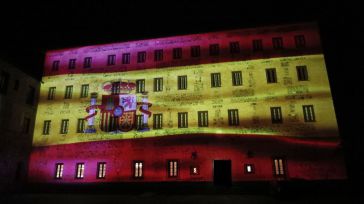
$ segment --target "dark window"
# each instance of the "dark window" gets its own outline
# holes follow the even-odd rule
[[[254,172],[254,165],[250,164],[245,164],[244,166],[244,170],[245,174],[253,174]]]
[[[69,64],[68,68],[71,69],[75,69],[76,65],[76,59],[71,59],[69,60]]]
[[[182,57],[182,48],[174,48],[173,51],[173,59],[181,59]]]
[[[221,74],[219,73],[211,73],[211,87],[221,87]]]
[[[252,43],[253,47],[253,51],[262,51],[263,49],[262,40],[258,39],[259,40],[253,40]]]
[[[233,71],[232,74],[232,82],[233,86],[241,86],[243,82],[242,76],[242,72],[240,71]]]
[[[104,179],[106,176],[106,162],[98,162],[97,165],[97,179]]]
[[[267,83],[277,83],[276,69],[274,68],[268,68],[270,69],[266,69],[266,73]]]
[[[272,38],[273,48],[276,49],[283,49],[283,39],[280,37],[274,37],[276,38]]]
[[[143,162],[141,161],[135,161],[133,162],[134,174],[133,172],[134,178],[142,178],[143,176]]]
[[[138,52],[137,57],[137,62],[140,63],[144,63],[146,60],[146,52],[144,51],[142,52]]]
[[[107,62],[107,64],[108,66],[115,65],[116,61],[116,55],[108,55]]]
[[[230,53],[233,54],[240,53],[240,47],[239,42],[230,42]]]
[[[239,118],[238,109],[229,109],[228,112],[228,118],[229,126],[238,126],[239,124]]]
[[[284,176],[285,174],[285,162],[283,158],[274,158],[273,161],[273,169],[274,167],[273,171],[275,176]]]
[[[296,48],[305,48],[306,46],[305,36],[303,35],[296,35],[295,38],[295,42]]]
[[[35,88],[31,86],[29,86],[28,89],[26,100],[26,104],[31,105],[35,104],[34,103],[35,97]]]
[[[76,179],[83,179],[84,177],[84,173],[85,167],[84,163],[77,163],[76,166]]]
[[[186,75],[184,76],[178,76],[178,89],[181,90],[186,90],[187,88],[187,77]]]
[[[79,118],[77,121],[77,133],[83,133],[84,131],[85,123],[85,119],[83,118]]]
[[[122,64],[130,64],[130,53],[124,53],[122,56]]]
[[[85,59],[84,57],[84,62],[83,67],[86,68],[90,68],[92,63],[92,57],[86,57]]]
[[[209,47],[209,52],[210,56],[215,56],[219,55],[220,51],[219,50],[219,44],[211,44]]]
[[[314,122],[316,121],[315,118],[314,108],[313,105],[303,105],[303,109],[304,119],[305,122]]]
[[[308,81],[308,76],[307,67],[305,66],[296,66],[298,80],[301,81]]]
[[[80,96],[81,98],[85,98],[88,97],[89,85],[87,84],[83,84],[81,87],[81,92]]]
[[[41,134],[45,135],[49,135],[50,128],[51,122],[51,120],[45,120],[44,122],[43,129],[43,133]]]
[[[182,112],[178,113],[178,128],[188,128],[188,113],[186,112]]]
[[[142,130],[144,127],[144,123],[143,119],[144,119],[143,115],[136,115],[136,129],[138,130]]]
[[[112,89],[111,90],[112,94],[119,94],[120,92],[120,82],[112,82]]]
[[[168,170],[168,176],[171,177],[177,177],[178,175],[178,161],[176,160],[169,160],[168,162],[167,160],[168,168],[167,166]]]
[[[4,94],[4,96],[7,92],[8,84],[9,84],[9,80],[10,76],[9,73],[5,72],[6,71],[1,71],[0,80],[0,94]]]
[[[154,92],[159,92],[163,90],[163,78],[154,78]]]
[[[201,127],[208,127],[208,111],[198,111],[198,126]]]
[[[163,59],[163,50],[155,50],[154,53],[154,61],[162,61]]]
[[[191,46],[191,57],[200,57],[200,46]]]
[[[136,93],[144,93],[145,91],[145,80],[143,79],[139,79],[141,80],[136,80]]]
[[[63,134],[67,134],[68,132],[68,128],[69,120],[67,119],[62,119],[61,124],[61,128],[60,133]]]
[[[58,59],[57,61],[53,61],[52,67],[52,71],[58,71],[59,70],[59,66],[60,62]]]
[[[23,126],[23,133],[27,134],[28,132],[29,134],[30,126],[30,121],[31,123],[30,118],[26,117],[24,117]]]
[[[63,168],[64,164],[62,163],[56,163],[55,168],[55,178],[58,179],[62,179],[63,173]]]
[[[72,97],[73,86],[72,85],[70,86],[66,86],[65,94],[64,99],[71,99]]]
[[[54,100],[55,96],[56,87],[50,87],[48,92],[48,96],[47,99],[50,100]]]
[[[163,115],[161,114],[153,114],[153,129],[162,129],[163,125]]]
[[[18,90],[19,89],[20,81],[19,80],[15,80],[14,83],[14,90]]]
[[[271,119],[272,123],[282,123],[283,121],[282,116],[281,107],[272,107],[270,108],[271,112]]]

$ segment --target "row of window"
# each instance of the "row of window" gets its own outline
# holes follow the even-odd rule
[[[313,105],[303,105],[303,113],[305,122],[316,122],[315,114]],[[271,123],[276,124],[283,123],[283,120],[281,107],[270,107],[271,115]],[[228,122],[229,126],[237,126],[240,124],[239,119],[239,113],[238,109],[228,109]],[[208,111],[197,111],[198,119],[198,127],[209,127]],[[188,112],[179,112],[177,116],[178,118],[178,128],[188,128]],[[153,129],[163,129],[163,114],[153,114]],[[61,125],[60,134],[67,134],[69,125],[69,119],[61,119]],[[85,125],[85,119],[81,118],[77,120],[77,133],[83,133]],[[143,121],[143,115],[136,115],[136,129],[143,129],[144,126]],[[43,135],[48,135],[50,131],[51,120],[45,120],[43,127]],[[115,116],[111,116],[110,121],[117,121]],[[112,129],[114,127],[109,127]]]
[[[275,176],[285,176],[285,162],[283,158],[273,158],[273,172]],[[179,177],[179,160],[167,160],[167,177]],[[133,161],[132,165],[133,171],[133,178],[144,178],[144,161]],[[106,162],[98,162],[97,164],[96,179],[106,179]],[[76,163],[75,179],[83,179],[85,175],[85,163]],[[55,170],[55,176],[54,174],[55,179],[63,179],[64,163],[56,163]],[[253,164],[244,164],[244,173],[251,174],[255,173],[255,168]],[[200,169],[198,165],[190,165],[190,175],[200,175]]]
[[[243,82],[242,71],[232,71],[232,86],[242,86]],[[297,66],[296,68],[298,80],[301,81],[308,81],[308,74],[306,66]],[[277,77],[275,68],[266,69],[266,75],[267,83],[277,83]],[[221,73],[211,73],[211,87],[221,87]],[[187,90],[187,75],[182,76],[177,76],[177,82],[178,90]],[[153,92],[159,92],[163,91],[163,78],[154,78],[153,85]],[[145,92],[145,79],[137,79],[136,82],[136,93],[141,93]],[[89,89],[89,85],[84,83],[81,87],[80,98],[84,98],[88,97]],[[66,86],[64,98],[67,99],[72,99],[73,85],[68,85],[70,86]],[[53,100],[55,97],[56,87],[50,87],[48,91],[48,100]],[[118,94],[120,91],[120,83],[113,83],[111,89],[113,94]]]
[[[283,38],[281,37],[272,38],[273,49],[279,50],[284,49]],[[220,53],[220,44],[209,44],[209,56],[218,56]],[[230,54],[236,54],[241,52],[239,41],[229,42],[230,50]],[[302,35],[296,35],[295,38],[295,42],[296,48],[304,48],[306,45],[305,37]],[[256,39],[252,41],[252,48],[254,52],[263,50],[263,43],[261,39]],[[190,53],[191,57],[195,58],[201,56],[201,50],[200,46],[190,46]],[[146,62],[147,56],[147,51],[141,51],[137,53],[137,63],[142,63]],[[172,48],[173,56],[172,54],[173,59],[182,59],[182,48]],[[163,49],[154,50],[154,61],[163,61]],[[131,64],[131,53],[123,53],[121,61],[122,64]],[[108,67],[116,64],[116,54],[112,55],[108,55],[106,63]],[[90,68],[92,65],[92,57],[84,57],[83,68]],[[68,69],[76,69],[76,59],[69,59]],[[52,67],[52,71],[58,71],[60,62],[61,61],[57,60],[53,62]]]

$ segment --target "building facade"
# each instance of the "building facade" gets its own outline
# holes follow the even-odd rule
[[[250,181],[262,181],[302,179],[311,180],[344,179],[346,174],[334,108],[317,26],[313,23],[236,30],[82,47],[48,51],[45,58],[43,82],[41,86],[29,170],[30,182],[53,183],[135,182],[207,182],[224,183]]]

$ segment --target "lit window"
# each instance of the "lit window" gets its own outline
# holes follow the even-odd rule
[[[162,129],[163,121],[163,115],[161,114],[153,114],[153,129]]]
[[[71,99],[72,97],[73,86],[66,86],[65,94],[64,99]]]
[[[184,76],[178,76],[178,89],[181,90],[186,90],[187,88],[187,77],[186,75]]]
[[[154,92],[159,92],[163,90],[163,78],[154,78]]]
[[[211,44],[209,47],[209,52],[210,56],[215,56],[219,55],[219,44]]]
[[[102,179],[105,178],[106,174],[106,163],[104,162],[99,162],[97,165],[97,177],[98,179]]]
[[[275,158],[273,159],[274,171],[274,175],[277,176],[284,176],[285,174],[285,162],[283,158]]]
[[[59,66],[60,62],[58,59],[57,61],[53,61],[52,67],[52,71],[58,71],[59,70]]]
[[[211,73],[211,87],[221,87],[221,74],[219,73]]]
[[[145,80],[143,79],[139,79],[141,80],[136,80],[136,93],[144,93],[145,91]]]
[[[253,47],[253,51],[262,51],[263,49],[262,40],[258,39],[259,40],[254,40],[252,41]]]
[[[272,107],[270,108],[271,112],[271,119],[272,123],[282,123],[283,121],[281,109],[281,107]]]
[[[84,98],[88,97],[88,86],[89,88],[88,84],[82,84],[81,89],[81,96],[79,97]]]
[[[191,57],[200,57],[200,46],[191,46]]]
[[[198,126],[201,127],[208,127],[208,111],[198,111]]]
[[[155,50],[154,53],[154,61],[162,61],[163,59],[163,50]]]
[[[274,68],[268,68],[270,69],[266,69],[266,73],[267,83],[277,83],[276,69]]]
[[[77,163],[76,166],[76,178],[79,179],[83,179],[84,177],[84,173],[85,167],[84,163]]]
[[[199,166],[191,166],[190,169],[190,175],[199,175],[200,170],[199,172]]]
[[[142,52],[138,52],[137,57],[137,61],[138,63],[142,63],[146,61],[146,52],[144,51]]]
[[[64,164],[62,163],[56,163],[55,170],[55,178],[57,179],[61,179],[63,175],[63,168]]]
[[[130,64],[130,53],[124,53],[122,56],[122,64]]]
[[[173,59],[181,59],[182,57],[182,48],[174,48],[173,51]]]
[[[116,55],[108,55],[107,62],[107,64],[108,66],[115,65],[116,59]]]
[[[69,120],[67,119],[63,119],[61,122],[61,128],[60,133],[63,134],[67,134],[68,132],[68,128]]]
[[[245,164],[244,166],[245,172],[246,174],[250,174],[254,173],[254,166],[251,164]]]
[[[48,91],[48,95],[47,99],[49,100],[53,100],[55,97],[55,95],[56,87],[50,87]]]
[[[229,109],[228,112],[229,126],[238,126],[239,124],[239,118],[238,109]]]
[[[139,130],[143,129],[144,125],[144,123],[143,119],[144,119],[143,115],[136,115],[136,129]]]
[[[240,71],[233,71],[232,74],[232,82],[233,86],[241,86],[243,81],[242,76],[242,72]]]
[[[77,133],[83,133],[84,132],[85,120],[86,119],[80,118],[79,118],[77,122]]]
[[[240,47],[239,42],[230,42],[230,53],[233,54],[240,53]]]
[[[177,177],[178,175],[178,161],[176,160],[169,160],[168,163],[168,176],[171,177]]]
[[[301,81],[308,81],[308,76],[307,67],[305,66],[296,66],[298,80]]]
[[[313,105],[303,105],[303,109],[304,119],[305,122],[314,122],[316,121],[315,118],[314,108]]]
[[[188,113],[186,112],[180,112],[182,113],[178,113],[178,128],[188,128]]]
[[[134,178],[142,178],[143,176],[143,162],[141,161],[134,161]]]
[[[0,94],[5,94],[7,93],[7,89],[9,82],[10,74],[4,71],[1,71],[0,80]]]
[[[69,64],[68,68],[71,69],[75,69],[76,65],[76,59],[71,59],[69,60]]]
[[[92,61],[92,57],[86,57],[85,59],[84,57],[84,62],[83,67],[86,68],[90,68],[91,66]]]
[[[45,120],[44,122],[43,129],[43,133],[41,134],[45,135],[48,135],[50,130],[51,120]]]
[[[296,48],[305,48],[306,46],[305,36],[303,35],[296,35],[295,38],[295,42]]]
[[[277,50],[282,49],[283,49],[283,39],[280,37],[274,37],[276,38],[272,38],[273,48],[275,49],[279,49]]]

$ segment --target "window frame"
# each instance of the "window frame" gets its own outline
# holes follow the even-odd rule
[[[55,165],[54,178],[57,179],[62,179],[63,177],[64,163],[56,163]]]
[[[314,105],[302,105],[303,110],[304,122],[316,122],[316,118],[314,109]]]
[[[240,125],[239,110],[237,109],[228,109],[228,120],[229,126],[238,126]],[[233,116],[236,115],[236,117]]]
[[[198,111],[198,127],[207,127],[209,126],[208,111]]]
[[[157,114],[153,114],[153,129],[163,129],[163,114],[161,113]],[[158,121],[160,122],[157,122]]]
[[[188,80],[187,75],[181,75],[183,76],[178,76],[177,79],[177,86],[178,90],[187,90],[188,84]]]
[[[221,74],[220,72],[218,73],[211,73],[211,88],[216,88],[221,87]]]
[[[282,110],[281,106],[277,106],[273,107],[270,107],[271,115],[271,120],[272,124],[282,124],[283,122],[283,117]]]
[[[175,159],[171,159],[167,160],[167,172],[168,178],[175,178],[179,177],[179,161]],[[172,166],[171,164],[172,162]]]
[[[69,126],[69,119],[62,119],[61,122],[60,130],[60,134],[68,134]]]
[[[140,160],[134,160],[132,164],[133,166],[132,171],[133,169],[133,173],[132,174],[134,179],[143,179],[144,177],[144,161]]]
[[[80,162],[76,163],[76,170],[75,179],[84,179],[85,175],[85,163],[83,162]]]
[[[267,84],[271,84],[278,83],[277,76],[276,68],[267,68],[265,69],[266,73]]]
[[[188,112],[178,112],[178,128],[188,128]],[[184,121],[182,118],[182,117],[185,119]]]
[[[105,179],[106,177],[106,164],[108,163],[104,162],[99,162],[97,163],[97,167],[96,178],[99,179]]]

